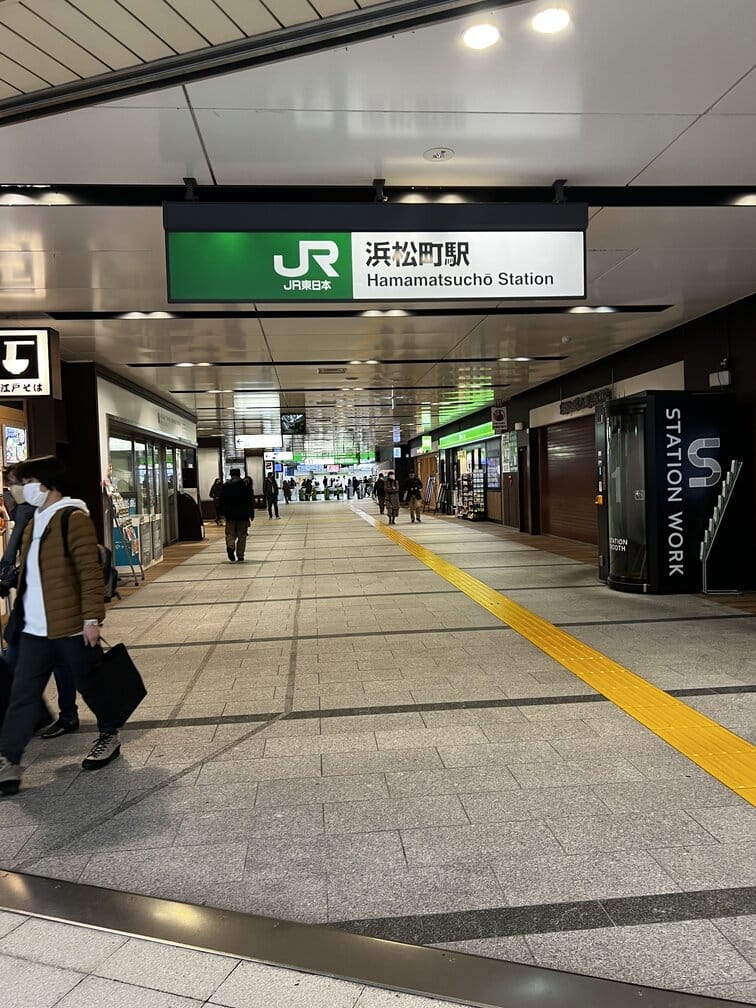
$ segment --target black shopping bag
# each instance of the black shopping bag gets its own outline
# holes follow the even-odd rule
[[[106,650],[94,649],[92,668],[90,674],[87,678],[85,700],[97,717],[100,722],[120,726],[126,722],[147,695],[146,687],[124,644],[120,643]]]

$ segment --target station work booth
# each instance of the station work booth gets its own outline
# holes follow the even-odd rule
[[[751,551],[751,529],[743,506],[747,498],[744,469],[744,425],[739,424],[734,395],[721,392],[653,391],[609,402],[605,409],[606,447],[605,487],[608,523],[608,584],[612,589],[630,592],[669,593],[726,592],[743,590]]]

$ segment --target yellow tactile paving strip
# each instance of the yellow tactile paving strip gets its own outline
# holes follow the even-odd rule
[[[534,613],[380,521],[355,508],[357,514],[482,607],[491,613],[693,762],[751,804],[756,806],[756,747],[740,737]]]

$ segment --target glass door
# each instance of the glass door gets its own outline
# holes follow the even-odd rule
[[[645,460],[645,411],[631,410],[607,416],[607,431],[609,558],[609,578],[620,582],[642,585],[648,580],[647,553]]]

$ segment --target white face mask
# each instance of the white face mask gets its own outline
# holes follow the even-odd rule
[[[41,490],[41,483],[36,483],[23,484],[23,496],[25,501],[32,506],[38,508],[44,504],[50,492]]]
[[[14,501],[18,505],[24,503],[25,499],[22,484],[12,484],[9,489]]]

